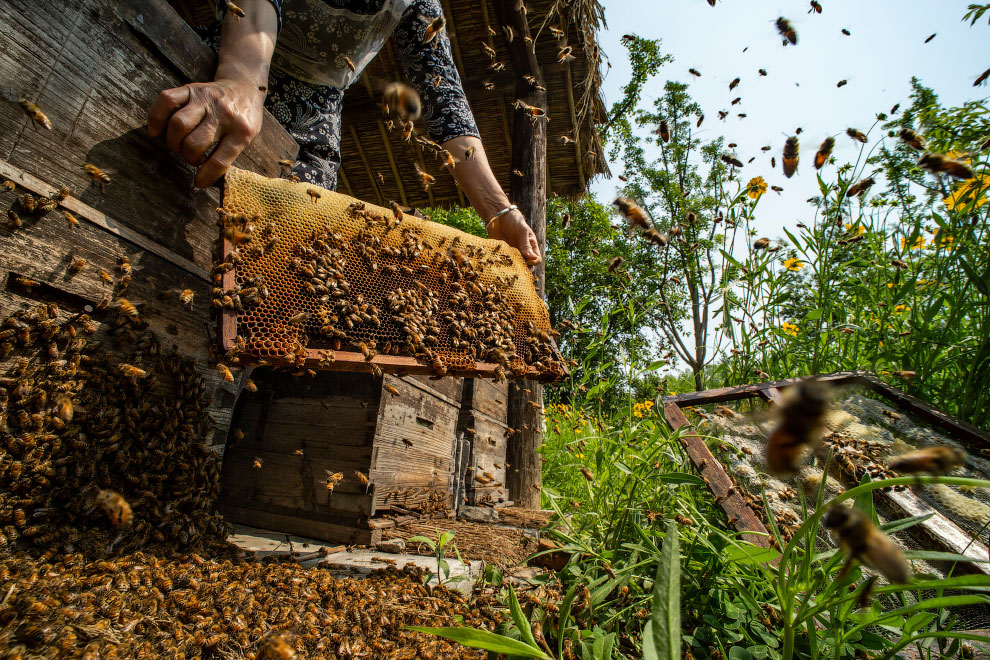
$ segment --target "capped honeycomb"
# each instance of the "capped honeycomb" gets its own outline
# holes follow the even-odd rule
[[[356,369],[353,358],[345,365],[337,356],[358,354],[371,372],[405,370],[411,357],[434,374],[515,375],[552,380],[567,373],[555,344],[546,306],[537,292],[531,274],[518,251],[500,241],[480,238],[421,218],[368,203],[306,183],[269,178],[234,168],[227,173],[221,218],[224,256],[215,269],[214,307],[221,309],[221,333],[228,361],[316,366],[329,369]]]

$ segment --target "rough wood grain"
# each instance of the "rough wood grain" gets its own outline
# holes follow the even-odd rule
[[[218,508],[227,520],[255,527],[276,530],[291,534],[328,541],[362,545],[372,545],[381,541],[382,529],[371,529],[300,517],[293,512],[261,511],[245,507],[224,503]]]

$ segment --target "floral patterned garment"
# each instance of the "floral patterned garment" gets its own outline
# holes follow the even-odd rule
[[[359,77],[362,70],[383,46],[389,35],[395,36],[399,59],[404,73],[423,100],[423,118],[432,140],[441,143],[459,136],[480,136],[453,59],[446,31],[442,32],[434,44],[423,45],[423,36],[430,21],[443,14],[439,0],[268,0],[275,6],[279,19],[279,35],[270,75],[265,106],[299,144],[299,157],[293,172],[304,181],[335,190],[340,162],[341,114],[344,90]],[[216,50],[219,46],[220,22],[199,30],[202,37]],[[216,0],[221,18],[227,4],[223,0]],[[356,72],[351,72],[344,59],[346,55],[355,65]]]

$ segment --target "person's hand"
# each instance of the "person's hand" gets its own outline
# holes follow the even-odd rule
[[[516,209],[499,217],[489,226],[489,238],[502,240],[511,246],[517,248],[528,265],[532,266],[538,264],[542,261],[536,236],[527,223],[523,214]]]
[[[193,83],[161,92],[149,111],[148,132],[154,137],[164,132],[168,147],[179,154],[191,165],[199,167],[194,184],[202,188],[208,187],[224,175],[234,161],[259,133],[262,124],[264,95],[257,86],[227,79],[219,79],[210,83]]]

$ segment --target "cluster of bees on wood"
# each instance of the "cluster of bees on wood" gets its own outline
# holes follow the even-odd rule
[[[946,445],[935,445],[911,451],[884,462],[881,458],[883,444],[850,438],[834,433],[825,433],[825,419],[831,410],[832,388],[825,382],[816,378],[808,378],[788,389],[777,410],[778,420],[767,437],[764,457],[767,472],[784,480],[796,474],[807,456],[827,444],[840,474],[856,484],[867,473],[873,480],[901,475],[943,475],[963,465],[967,457],[960,449]],[[841,547],[848,553],[847,570],[857,561],[869,566],[894,584],[907,584],[913,572],[901,549],[862,512],[849,506],[832,505],[823,517],[824,525],[837,539]],[[792,516],[776,520],[785,538],[795,531],[800,521]],[[794,488],[786,488],[777,495],[781,500],[795,496]],[[766,515],[762,507],[754,507],[754,498],[747,497],[750,506]],[[887,413],[896,420],[897,413]],[[809,495],[813,501],[817,490]]]
[[[447,494],[430,487],[408,488],[389,491],[385,496],[385,503],[389,505],[392,513],[383,515],[388,519],[394,518],[395,514],[402,515],[414,515],[421,516],[447,512],[450,508]]]
[[[220,225],[232,249],[214,269],[214,308],[230,310],[237,315],[240,338],[225,362],[235,364],[247,355],[255,365],[270,358],[280,365],[303,367],[308,347],[324,351],[323,366],[330,366],[339,350],[361,351],[372,374],[381,377],[381,369],[374,361],[378,355],[411,355],[430,367],[437,378],[447,374],[451,366],[471,367],[477,360],[496,364],[496,378],[505,378],[508,372],[529,368],[544,374],[563,373],[563,361],[555,347],[553,330],[541,330],[531,321],[518,324],[515,310],[506,293],[516,282],[518,274],[499,275],[486,285],[482,276],[488,266],[509,267],[513,262],[500,245],[488,248],[445,236],[427,240],[404,220],[402,210],[396,207],[383,214],[357,200],[346,208],[351,219],[361,223],[353,239],[347,240],[331,226],[312,231],[303,241],[289,245],[273,221],[266,222],[259,216],[221,212]],[[292,303],[278,300],[283,284],[292,286]],[[236,284],[226,288],[222,285],[224,273],[234,270]],[[287,304],[298,305],[298,310],[282,311]]]
[[[240,561],[208,559],[191,552],[169,558],[139,552],[109,559],[94,560],[76,552],[59,558],[58,562],[7,556],[0,560],[0,579],[6,595],[0,603],[0,645],[8,649],[6,658],[79,658],[83,660],[153,658],[253,658],[257,660],[290,660],[313,657],[441,660],[476,656],[451,642],[404,630],[404,626],[427,626],[463,616],[463,625],[492,631],[501,619],[491,608],[495,598],[485,595],[469,602],[456,591],[424,586],[422,572],[410,566],[402,569],[388,565],[361,581],[333,577],[329,570],[305,568],[291,561]]]

